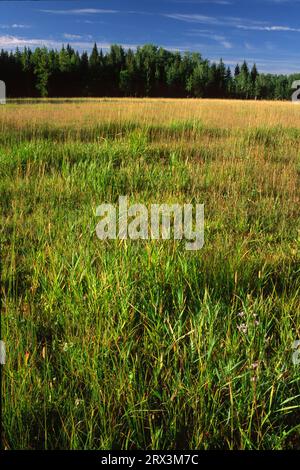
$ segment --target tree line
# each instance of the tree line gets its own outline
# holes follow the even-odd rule
[[[112,45],[106,54],[95,45],[90,54],[86,52],[80,53],[68,45],[60,50],[37,48],[33,51],[28,48],[11,52],[0,50],[0,79],[5,81],[9,98],[20,97],[103,97],[107,96],[126,97],[178,97],[287,100],[291,99],[291,89],[293,81],[300,79],[300,74],[286,75],[260,74],[255,64],[250,68],[246,62],[235,67],[234,74],[221,60],[217,63],[212,63],[196,52],[172,52],[151,44],[139,47],[135,50],[130,49],[126,50],[118,45]]]

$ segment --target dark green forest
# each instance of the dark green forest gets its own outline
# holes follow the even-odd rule
[[[8,98],[23,97],[103,97],[107,96],[126,97],[185,97],[287,100],[291,99],[293,81],[300,79],[300,74],[285,76],[259,73],[255,64],[250,69],[246,62],[236,65],[234,72],[224,64],[222,60],[218,63],[212,63],[196,52],[190,53],[171,52],[153,45],[146,45],[135,50],[126,49],[114,44],[106,54],[95,45],[91,53],[75,51],[69,44],[60,50],[37,48],[33,51],[27,48],[10,52],[2,50],[0,54],[0,79],[5,81]]]

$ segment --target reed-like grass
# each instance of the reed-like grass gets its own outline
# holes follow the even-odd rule
[[[3,379],[3,423],[5,448],[12,449],[300,449],[300,365],[292,365],[293,342],[300,338],[300,260],[299,247],[300,107],[287,103],[180,100],[89,100],[85,102],[9,104],[0,108],[1,289],[2,303],[1,309],[2,335],[7,347],[7,359]],[[131,203],[205,203],[205,246],[200,252],[188,253],[180,241],[99,241],[96,236],[96,207],[103,202],[117,203],[119,195],[127,195]]]

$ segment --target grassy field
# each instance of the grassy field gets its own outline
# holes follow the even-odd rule
[[[2,336],[8,348],[3,380],[3,410],[4,446],[11,449],[300,449],[300,365],[292,364],[293,342],[300,338],[300,211],[300,107],[289,103],[188,100],[105,100],[58,102],[19,102],[0,107],[1,293]],[[205,203],[205,247],[197,252],[187,252],[182,241],[100,241],[96,236],[96,207],[104,202],[117,203],[119,195],[127,195],[131,203]]]

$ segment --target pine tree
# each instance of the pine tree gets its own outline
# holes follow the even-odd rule
[[[240,72],[240,67],[238,63],[235,68],[234,76],[236,77],[239,76]]]
[[[99,64],[99,54],[98,50],[97,45],[98,44],[94,43],[93,49],[89,59],[89,63],[91,68],[97,68]]]
[[[48,53],[47,49],[45,48],[37,48],[33,55],[34,69],[34,73],[36,77],[37,81],[36,83],[36,87],[41,97],[48,97],[48,90],[49,78],[51,74],[50,71]]]

